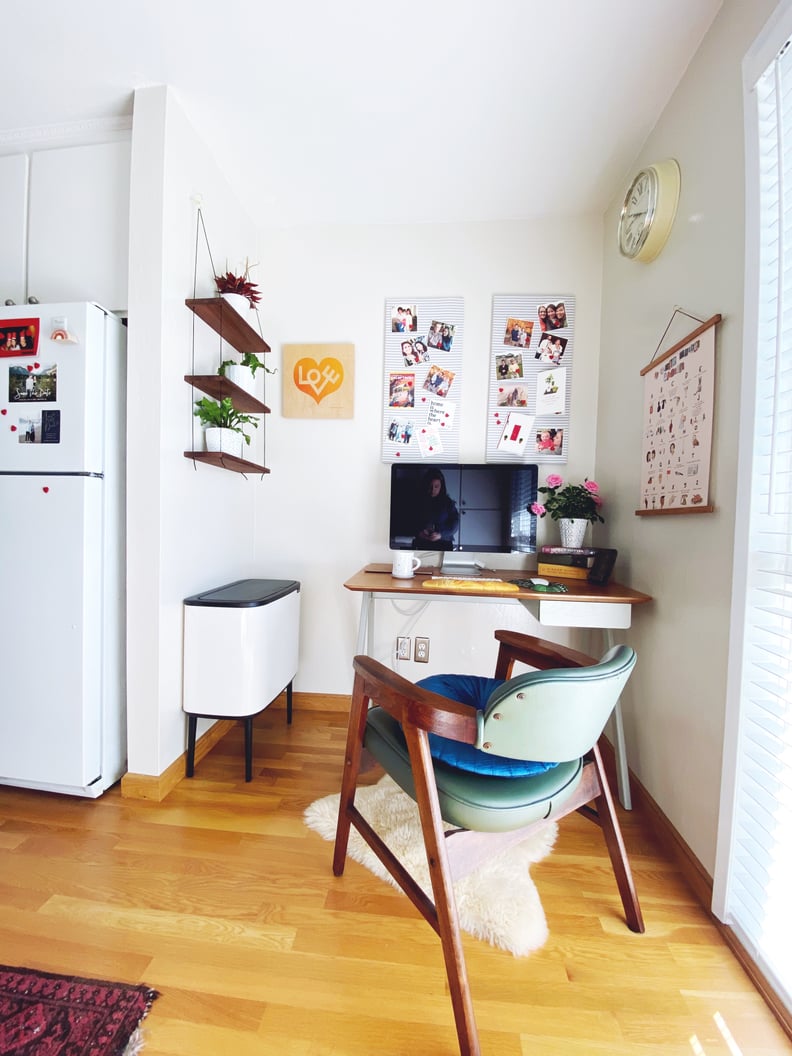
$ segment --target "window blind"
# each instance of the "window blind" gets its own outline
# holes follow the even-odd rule
[[[792,912],[789,905],[792,889],[792,48],[787,43],[754,87],[756,187],[758,191],[757,284],[746,295],[756,297],[755,307],[745,315],[756,320],[756,343],[744,352],[755,359],[752,437],[740,437],[752,444],[752,456],[740,482],[740,493],[748,506],[737,511],[749,520],[744,549],[735,559],[744,563],[744,599],[741,616],[740,650],[735,767],[734,775],[724,772],[724,784],[732,786],[731,825],[727,837],[725,880],[720,892],[716,875],[715,911],[730,925],[786,1005],[792,1009]]]

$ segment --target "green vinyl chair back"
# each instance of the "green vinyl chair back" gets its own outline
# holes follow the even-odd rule
[[[492,694],[479,718],[478,748],[492,755],[546,762],[562,762],[581,757],[596,743],[636,663],[635,651],[622,644],[609,650],[598,664],[586,667],[533,671],[510,678]]]

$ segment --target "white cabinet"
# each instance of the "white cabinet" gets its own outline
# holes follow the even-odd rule
[[[19,304],[26,300],[26,288],[25,284],[26,262],[29,160],[27,155],[18,154],[0,157],[0,231],[2,235],[0,246],[0,306],[8,298]]]
[[[55,148],[0,158],[0,218],[3,224],[3,244],[0,255],[0,304],[7,298],[24,304],[31,295],[41,303],[95,301],[111,311],[124,311],[127,306],[130,166],[131,144],[128,138],[112,142]]]

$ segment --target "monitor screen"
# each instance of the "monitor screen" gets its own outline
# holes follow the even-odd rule
[[[391,469],[390,516],[390,549],[395,550],[459,551],[474,553],[536,552],[536,517],[529,508],[536,501],[538,472],[537,465],[479,464],[394,464]]]

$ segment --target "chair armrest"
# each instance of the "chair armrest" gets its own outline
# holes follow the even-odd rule
[[[354,656],[353,665],[356,675],[353,700],[360,691],[372,702],[386,711],[404,726],[408,724],[431,733],[473,745],[477,742],[480,714],[474,707],[456,702],[418,686],[372,658],[364,655]]]
[[[494,677],[506,679],[511,677],[514,662],[518,661],[538,670],[592,666],[600,661],[576,650],[532,636],[508,630],[496,630],[493,635],[500,644]]]

